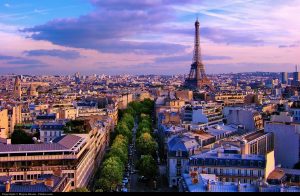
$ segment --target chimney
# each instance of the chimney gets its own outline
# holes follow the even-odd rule
[[[10,192],[11,185],[10,181],[7,181],[5,184],[5,192]]]
[[[46,178],[48,179],[45,179],[44,183],[45,185],[50,187],[54,187],[54,180],[50,178]]]

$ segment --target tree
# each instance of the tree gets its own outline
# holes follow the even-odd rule
[[[20,130],[18,129],[14,131],[11,137],[11,140],[12,144],[32,144],[35,142],[31,139],[33,138],[23,130]]]
[[[155,153],[157,149],[157,144],[156,142],[149,133],[144,133],[137,139],[136,143],[137,149],[139,153],[139,154],[144,155],[150,155],[155,154]]]
[[[130,130],[134,127],[134,119],[132,115],[128,113],[125,113],[122,119],[122,121],[124,121],[127,125]]]
[[[91,192],[85,187],[79,187],[81,188],[77,188],[70,191],[71,192]]]
[[[124,136],[120,135],[118,135],[115,139],[111,147],[111,149],[109,153],[109,157],[112,156],[114,156],[119,157],[123,164],[127,163],[128,159],[128,142]]]
[[[110,157],[104,161],[101,176],[102,176],[99,181],[100,187],[105,191],[109,191],[116,188],[118,184],[120,184],[122,181],[124,166],[122,162],[119,157],[112,156],[114,157]]]
[[[143,155],[139,161],[137,165],[138,170],[139,168],[139,173],[144,176],[150,178],[152,178],[156,176],[158,172],[158,168],[156,163],[154,159],[151,155]]]
[[[127,137],[128,141],[131,141],[132,137],[132,131],[128,128],[127,124],[123,121],[121,121],[121,123],[120,121],[116,127],[116,133],[119,134],[123,135],[123,136]]]

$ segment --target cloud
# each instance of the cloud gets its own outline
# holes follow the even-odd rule
[[[147,54],[145,53],[156,54],[162,52],[167,53],[166,49],[169,49],[171,53],[186,48],[178,44],[174,45],[160,40],[159,43],[152,41],[145,41],[133,40],[132,38],[145,34],[149,34],[157,32],[160,24],[169,20],[175,18],[175,13],[172,12],[172,8],[168,4],[173,3],[182,4],[182,1],[157,0],[151,1],[148,0],[139,2],[130,0],[125,2],[120,0],[105,1],[91,0],[96,9],[94,12],[82,16],[78,18],[60,19],[53,20],[45,24],[23,29],[22,32],[28,32],[32,33],[31,38],[35,40],[46,40],[58,45],[77,48],[94,49],[102,52],[117,53],[127,53],[129,52]],[[178,49],[173,49],[176,45]]]
[[[14,69],[24,69],[29,68],[27,69],[34,68],[43,68],[48,67],[48,65],[38,60],[25,58],[21,57],[9,56],[4,55],[0,55],[0,61],[4,61],[9,65],[14,65],[13,68]],[[3,68],[2,66],[1,69]]]
[[[48,56],[60,58],[65,59],[77,59],[81,57],[80,53],[74,50],[59,50],[56,49],[52,50],[35,50],[25,51],[24,54],[26,54],[28,56]]]
[[[189,61],[192,62],[192,54],[188,54],[186,55],[178,56],[160,57],[155,59],[155,62],[158,63],[164,63],[181,62],[185,62]],[[233,57],[227,56],[217,56],[209,55],[205,55],[201,58],[205,61],[220,60],[231,60],[232,58]]]
[[[294,48],[300,46],[296,44],[292,44],[290,45],[279,45],[278,48]]]

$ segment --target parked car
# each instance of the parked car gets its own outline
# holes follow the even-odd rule
[[[124,178],[122,182],[126,184],[128,183],[128,178]]]
[[[138,181],[144,183],[148,182],[149,180],[147,177],[143,176],[142,176],[138,178]]]

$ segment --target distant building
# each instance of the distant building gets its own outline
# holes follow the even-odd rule
[[[15,80],[14,87],[14,92],[13,90],[14,98],[17,99],[21,99],[22,95],[21,82],[21,80],[19,76],[17,76]]]
[[[286,72],[281,72],[281,83],[283,84],[287,84],[288,82],[288,73]]]

